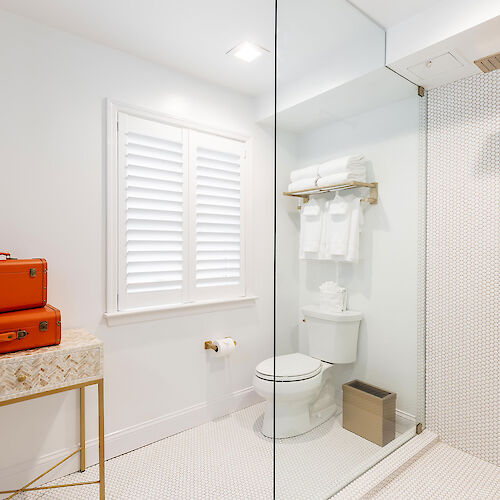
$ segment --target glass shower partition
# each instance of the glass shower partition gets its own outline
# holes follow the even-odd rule
[[[419,98],[416,86],[385,67],[385,31],[346,0],[286,0],[277,4],[276,195],[276,303],[274,375],[274,423],[275,499],[327,499],[416,434],[417,424],[422,424],[422,400],[416,397],[422,376],[417,365],[417,345],[422,326],[418,323],[420,274],[418,244],[422,236],[418,220],[422,162],[419,139],[426,99]]]

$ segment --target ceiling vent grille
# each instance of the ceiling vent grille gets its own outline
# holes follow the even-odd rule
[[[495,70],[500,69],[500,52],[490,55],[481,59],[473,61],[480,69],[485,73],[487,73]]]

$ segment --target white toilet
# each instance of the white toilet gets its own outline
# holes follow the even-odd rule
[[[293,437],[307,432],[324,422],[337,412],[334,382],[332,378],[332,364],[341,364],[352,363],[356,360],[359,326],[363,314],[354,311],[336,312],[326,312],[315,306],[308,306],[301,309],[304,316],[309,355],[295,353],[266,359],[256,367],[253,383],[256,392],[267,401],[265,409],[262,432],[266,437],[273,437],[273,423],[274,413],[276,418],[274,432],[277,438]],[[276,375],[274,384],[274,367],[276,367]]]

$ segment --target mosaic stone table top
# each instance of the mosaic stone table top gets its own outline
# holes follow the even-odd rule
[[[56,346],[51,346],[0,355],[0,402],[51,390],[99,379],[103,377],[103,342],[84,329],[73,329],[69,330],[63,330],[60,344]]]

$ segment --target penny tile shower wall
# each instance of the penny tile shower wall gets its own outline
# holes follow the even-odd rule
[[[427,246],[426,355],[426,403],[427,427],[448,443],[489,462],[500,465],[500,177],[500,70],[489,74],[479,74],[430,91],[428,97]]]

